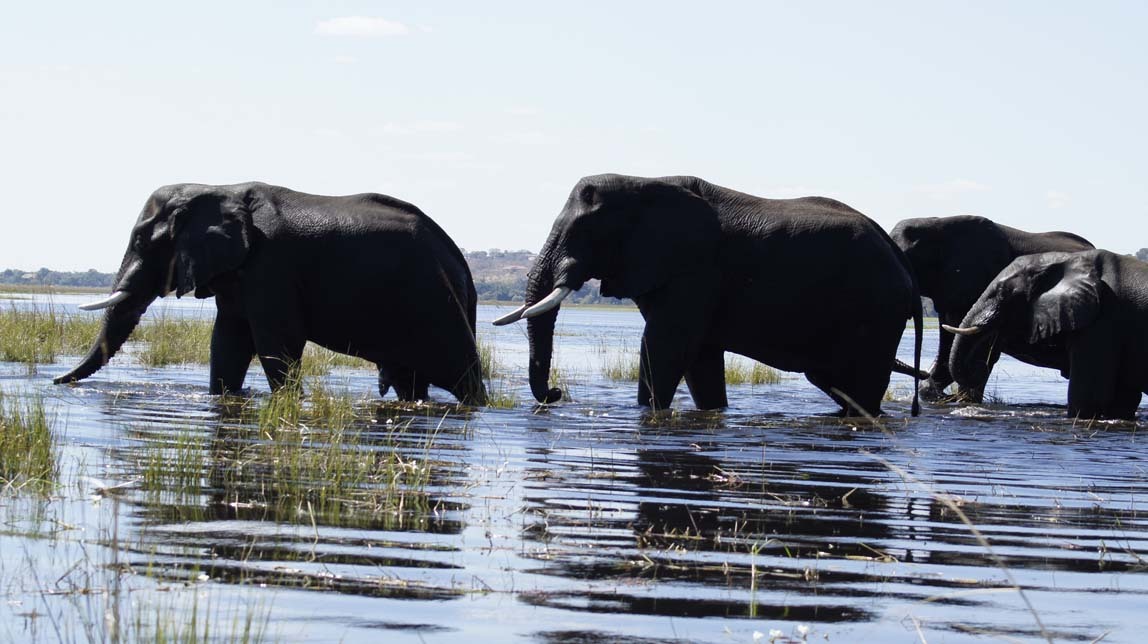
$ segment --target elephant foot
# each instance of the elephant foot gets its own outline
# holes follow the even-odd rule
[[[954,402],[968,404],[983,404],[984,394],[983,388],[968,388],[958,387],[958,391],[949,398]]]
[[[930,402],[946,402],[951,397],[944,392],[949,383],[940,384],[930,378],[920,383],[918,390],[920,399]]]

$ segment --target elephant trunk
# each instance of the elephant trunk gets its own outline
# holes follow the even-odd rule
[[[110,360],[122,346],[137,325],[148,305],[155,297],[143,298],[143,302],[135,297],[106,309],[103,323],[99,335],[93,343],[86,356],[80,363],[67,373],[54,379],[57,384],[74,382],[85,378],[96,372]]]
[[[554,330],[558,312],[558,307],[527,319],[530,356],[529,369],[529,381],[532,393],[539,403],[548,404],[559,401],[563,395],[559,388],[549,388],[549,376],[552,356]],[[552,266],[543,258],[547,256],[541,255],[537,267],[532,271],[527,285],[526,296],[526,305],[534,305],[550,294],[554,286],[554,275]]]
[[[151,275],[130,252],[125,256],[115,282],[111,297],[87,307],[104,309],[104,318],[100,332],[83,360],[69,372],[54,379],[57,384],[75,382],[94,374],[114,356],[126,341],[151,303],[158,296]]]
[[[966,315],[953,338],[949,361],[949,370],[954,380],[961,388],[975,392],[982,391],[988,379],[993,350],[998,340],[999,334],[997,330],[998,313],[983,302],[978,302]]]

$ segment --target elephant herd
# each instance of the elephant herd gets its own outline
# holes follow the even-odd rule
[[[1070,233],[1029,233],[973,216],[906,219],[889,232],[843,203],[828,198],[764,199],[685,176],[651,178],[598,174],[575,184],[529,274],[524,305],[493,323],[528,322],[530,390],[540,403],[554,403],[562,394],[548,383],[556,318],[562,300],[592,278],[600,279],[602,295],[633,299],[645,321],[640,347],[638,404],[665,409],[683,378],[698,409],[726,407],[724,353],[734,352],[783,370],[799,372],[836,402],[844,415],[879,413],[892,371],[926,379],[914,392],[912,414],[918,414],[917,395],[936,400],[955,381],[959,398],[980,402],[990,371],[1002,352],[1034,365],[1058,369],[1069,381],[1067,413],[1074,418],[1132,418],[1148,385],[1148,264],[1101,250]],[[162,187],[149,197],[134,226],[110,297],[83,307],[105,310],[101,332],[82,362],[55,382],[72,382],[89,377],[120,349],[152,301],[170,293],[215,298],[217,308],[211,342],[210,393],[219,394],[241,390],[250,361],[257,356],[273,391],[288,383],[308,341],[377,364],[381,396],[393,386],[400,400],[425,399],[429,384],[447,390],[463,404],[486,402],[475,337],[477,295],[466,259],[446,233],[414,205],[383,195],[318,196],[260,183],[220,186],[181,184]],[[944,330],[935,364],[929,372],[919,371],[923,295],[933,300]],[[908,318],[915,324],[914,366],[895,359]]]

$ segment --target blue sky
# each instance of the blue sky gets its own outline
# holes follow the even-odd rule
[[[0,28],[0,169],[5,191],[0,267],[114,270],[118,265],[132,224],[149,192],[165,183],[261,180],[315,193],[383,192],[415,203],[439,222],[464,249],[538,249],[576,179],[605,171],[644,175],[690,174],[761,196],[827,195],[843,200],[890,228],[901,218],[975,213],[1030,230],[1066,229],[1120,253],[1148,246],[1148,45],[1143,44],[1148,5],[1141,2],[798,3],[696,2],[275,2],[43,2],[8,5]]]

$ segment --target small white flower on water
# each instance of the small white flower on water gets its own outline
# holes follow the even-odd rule
[[[808,635],[810,631],[810,627],[806,625],[802,624],[798,625],[796,629],[799,635],[804,638]]]
[[[770,638],[770,642],[774,642],[773,641],[784,636],[784,634],[781,630],[777,629],[771,629],[769,633]]]
[[[759,631],[754,630],[753,635],[752,634],[753,640],[755,642],[763,638],[764,634]]]

